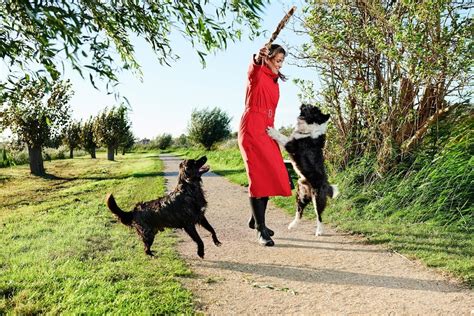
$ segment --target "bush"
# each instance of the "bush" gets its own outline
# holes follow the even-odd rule
[[[25,149],[12,151],[12,158],[14,162],[16,165],[27,164],[29,163],[29,157],[28,152],[26,148],[23,148]]]
[[[8,167],[14,165],[15,163],[11,155],[12,154],[9,154],[5,148],[2,148],[0,152],[0,168],[4,167]]]
[[[188,137],[184,134],[181,134],[180,136],[174,139],[173,140],[173,146],[177,148],[187,148],[191,147],[190,141]]]
[[[160,135],[159,135],[155,138],[153,142],[156,147],[161,150],[165,149],[171,146],[173,140],[171,134],[167,134],[165,133]]]
[[[57,148],[44,148],[43,151],[43,159],[47,161],[59,159],[65,159],[67,156],[68,158],[69,150],[66,145],[63,145]]]
[[[221,141],[227,138],[231,134],[230,125],[231,118],[217,107],[211,110],[206,109],[200,110],[193,110],[188,127],[189,138],[194,142],[203,146],[208,150],[217,142]]]
[[[403,220],[412,223],[435,223],[441,226],[447,226],[464,231],[472,230],[474,226],[474,192],[472,184],[474,180],[474,174],[473,170],[474,160],[473,132],[474,118],[467,116],[462,117],[456,121],[456,126],[449,120],[439,125],[436,134],[443,130],[443,135],[432,135],[432,140],[436,140],[436,151],[431,148],[430,139],[430,134],[425,138],[426,142],[410,160],[401,162],[397,168],[385,174],[383,178],[374,176],[375,157],[365,157],[353,162],[346,170],[338,175],[338,180],[346,193],[345,197],[353,202],[359,217],[367,219],[382,219],[386,221],[396,221]]]

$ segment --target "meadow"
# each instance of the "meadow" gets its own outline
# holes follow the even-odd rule
[[[30,176],[28,165],[0,168],[0,314],[36,314],[40,313],[65,314],[188,314],[193,312],[192,294],[181,286],[178,277],[191,277],[192,273],[176,252],[174,246],[177,240],[172,231],[168,230],[158,236],[153,247],[157,256],[151,259],[144,254],[142,244],[134,231],[117,222],[105,205],[104,200],[107,192],[112,192],[123,209],[128,210],[138,201],[153,199],[164,194],[164,184],[161,171],[163,165],[155,152],[119,155],[115,161],[105,160],[105,153],[100,153],[97,160],[85,157],[46,162],[47,177]]]

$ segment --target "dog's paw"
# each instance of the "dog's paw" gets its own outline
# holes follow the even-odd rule
[[[266,130],[267,133],[271,138],[276,139],[278,138],[279,134],[279,132],[274,128],[270,127],[269,126]]]
[[[222,244],[220,241],[214,241],[215,246],[220,247]]]
[[[204,253],[205,255],[204,250],[205,249],[199,249],[197,253],[200,258],[203,259],[204,259]]]
[[[322,236],[324,232],[324,225],[320,222],[318,222],[316,229],[315,236]]]
[[[298,225],[299,220],[295,219],[288,225],[288,230],[291,230],[297,227]]]

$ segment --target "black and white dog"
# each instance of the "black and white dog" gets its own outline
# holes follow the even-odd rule
[[[286,137],[273,128],[268,128],[266,133],[284,147],[289,154],[294,169],[299,177],[298,182],[296,199],[297,205],[295,219],[289,224],[288,229],[295,228],[302,217],[303,211],[307,204],[312,200],[317,219],[317,225],[315,235],[318,236],[323,234],[322,214],[326,206],[328,196],[334,198],[338,195],[338,191],[337,186],[329,184],[324,164],[324,160],[323,151],[325,143],[325,136],[327,125],[330,115],[322,113],[318,107],[310,105],[304,104],[300,106],[300,114],[297,119],[296,128],[290,137]]]

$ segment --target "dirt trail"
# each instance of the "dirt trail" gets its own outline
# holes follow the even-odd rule
[[[247,227],[249,209],[247,189],[231,183],[223,177],[209,172],[203,178],[208,203],[207,218],[216,231],[223,245],[219,247],[214,246],[208,232],[199,227],[199,232],[205,244],[206,250],[205,260],[201,260],[196,254],[196,246],[185,233],[179,233],[181,241],[178,249],[197,276],[193,278],[182,278],[183,283],[195,294],[199,310],[206,314],[224,315],[231,314],[295,314],[302,315],[335,314],[455,315],[474,315],[474,293],[448,280],[437,273],[377,246],[363,244],[358,238],[326,228],[326,235],[314,237],[314,225],[313,221],[303,220],[296,230],[288,231],[287,226],[291,220],[290,216],[270,204],[267,213],[267,223],[275,232],[275,247],[267,248],[257,245],[255,232]],[[163,155],[168,189],[175,187],[179,158]]]

